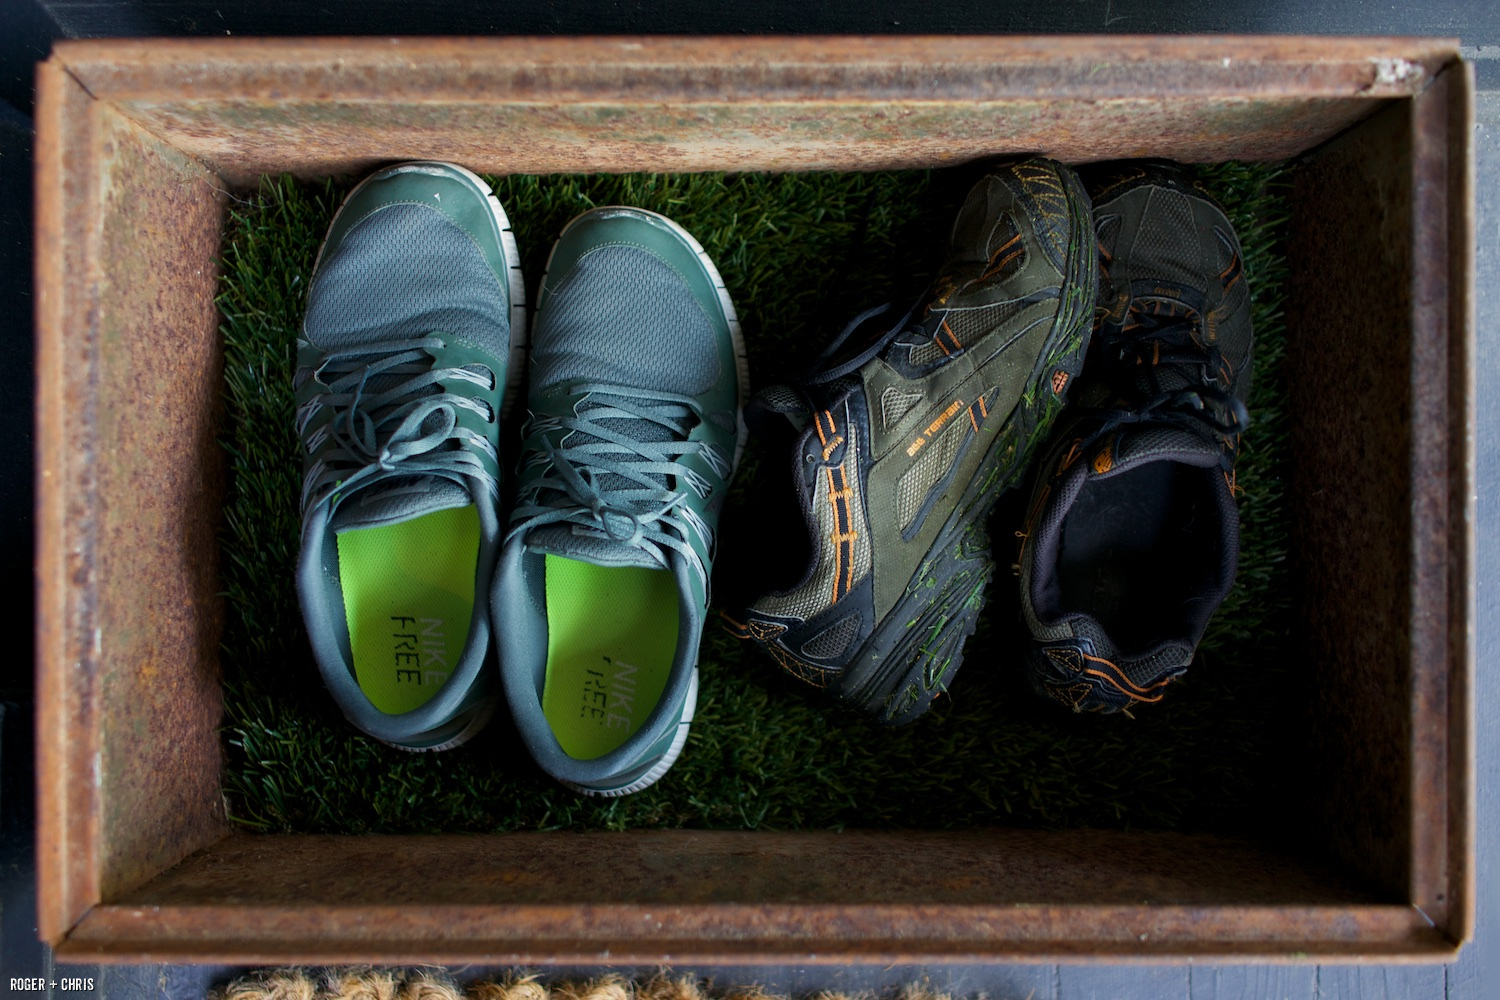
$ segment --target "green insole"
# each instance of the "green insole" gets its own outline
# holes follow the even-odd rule
[[[343,531],[337,538],[340,577],[357,682],[375,707],[386,714],[402,714],[422,706],[436,694],[455,667],[465,647],[473,611],[480,530],[476,507],[472,505],[429,513],[403,523]]]
[[[644,724],[662,695],[675,658],[679,625],[679,608],[676,582],[670,571],[637,567],[603,567],[563,557],[545,556],[548,647],[542,709],[563,750],[577,760],[595,759],[619,747]]]

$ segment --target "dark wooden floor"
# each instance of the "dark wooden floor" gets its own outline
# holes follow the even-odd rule
[[[761,983],[772,991],[883,990],[917,980],[960,995],[986,994],[993,1000],[1484,1000],[1500,998],[1500,677],[1494,668],[1500,648],[1500,445],[1500,327],[1500,5],[1491,0],[1437,0],[1407,7],[1362,0],[976,0],[746,0],[738,4],[705,4],[698,0],[513,0],[509,3],[419,0],[0,0],[0,429],[0,578],[30,579],[30,440],[31,384],[30,223],[31,67],[55,38],[159,35],[721,33],[1256,32],[1457,36],[1474,65],[1481,93],[1477,102],[1478,525],[1479,905],[1476,939],[1453,966],[1283,967],[1144,966],[724,967],[691,969],[722,985]],[[199,966],[58,967],[35,939],[33,846],[30,841],[30,657],[26,648],[12,649],[10,671],[0,671],[0,813],[0,988],[12,977],[93,977],[95,990],[57,996],[194,1000],[238,970]],[[15,641],[28,643],[30,611],[12,601]],[[464,979],[487,971],[454,969]]]

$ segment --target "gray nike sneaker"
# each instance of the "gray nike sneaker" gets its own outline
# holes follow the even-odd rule
[[[298,352],[296,429],[304,449],[301,551],[296,582],[308,636],[325,684],[348,719],[367,734],[404,750],[433,751],[460,745],[480,729],[495,707],[487,594],[500,538],[498,428],[507,381],[524,349],[524,294],[517,249],[506,215],[488,187],[470,171],[447,163],[415,162],[382,169],[356,186],[337,213],[315,266]]]
[[[1051,160],[1034,159],[998,168],[973,188],[953,224],[947,259],[929,299],[902,318],[877,308],[854,320],[801,385],[766,389],[750,405],[758,423],[791,432],[790,486],[807,534],[780,544],[801,544],[808,554],[800,579],[753,602],[730,630],[760,644],[788,673],[891,724],[913,721],[953,682],[993,570],[987,520],[1000,493],[1017,484],[1080,367],[1090,331],[1097,275],[1089,198],[1071,169]]]
[[[1098,165],[1085,174],[1093,194],[1102,276],[1093,347],[1075,390],[1074,407],[1059,423],[1038,473],[1018,559],[1023,615],[1032,636],[1026,655],[1027,673],[1034,690],[1077,711],[1116,712],[1159,701],[1170,684],[1187,670],[1212,615],[1230,591],[1237,569],[1239,529],[1234,480],[1240,435],[1250,422],[1244,403],[1250,387],[1253,336],[1241,248],[1227,216],[1183,166],[1159,160]]]
[[[684,749],[699,689],[697,663],[721,507],[745,440],[740,413],[748,379],[738,321],[720,275],[700,245],[674,221],[639,208],[609,207],[586,212],[566,226],[552,253],[538,302],[518,498],[496,576],[493,605],[504,690],[517,728],[537,763],[557,780],[587,795],[619,796],[641,790],[662,777]]]

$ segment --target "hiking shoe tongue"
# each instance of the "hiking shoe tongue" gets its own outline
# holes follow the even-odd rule
[[[399,524],[433,512],[467,506],[474,502],[468,490],[457,483],[441,477],[431,476],[414,477],[403,476],[384,483],[374,484],[345,499],[331,517],[330,527],[336,534],[350,530]]]
[[[612,567],[627,566],[655,569],[668,568],[645,548],[629,544],[626,540],[612,538],[600,531],[576,524],[557,524],[538,528],[526,535],[526,549],[533,553],[565,557],[600,566]],[[629,521],[625,515],[607,515],[606,519],[617,516],[623,521]]]
[[[1141,400],[1149,399],[1160,394],[1193,389],[1202,386],[1201,367],[1177,364],[1156,366],[1140,365],[1123,370],[1114,381],[1114,388]]]

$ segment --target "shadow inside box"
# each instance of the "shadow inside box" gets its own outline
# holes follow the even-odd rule
[[[686,754],[661,786],[618,802],[586,800],[538,775],[502,715],[488,735],[440,760],[386,749],[353,731],[331,708],[302,635],[294,585],[302,459],[284,429],[293,405],[291,357],[315,253],[348,185],[267,180],[232,210],[220,296],[226,352],[230,503],[225,534],[227,736],[225,777],[236,822],[277,832],[338,833],[695,827],[726,829],[955,828],[992,825],[1178,828],[1240,833],[1275,828],[1273,803],[1287,779],[1282,693],[1292,681],[1285,498],[1284,247],[1289,188],[1284,164],[1228,163],[1199,171],[1239,231],[1255,305],[1257,379],[1245,457],[1238,472],[1243,538],[1239,582],[1201,649],[1199,667],[1135,719],[1076,718],[1031,694],[1020,680],[1019,606],[1013,572],[1026,488],[1010,491],[992,520],[996,568],[987,609],[965,651],[968,666],[928,718],[909,728],[880,729],[816,692],[787,682],[754,644],[731,640],[714,612],[740,608],[807,566],[807,528],[781,473],[789,443],[758,438],[750,446],[725,511],[701,666],[700,706]],[[533,303],[553,237],[582,206],[627,204],[670,213],[717,259],[744,325],[754,387],[775,384],[805,371],[850,316],[885,295],[916,302],[934,277],[958,206],[981,166],[898,173],[511,176],[492,179],[517,235]],[[513,410],[510,454],[526,409]]]

